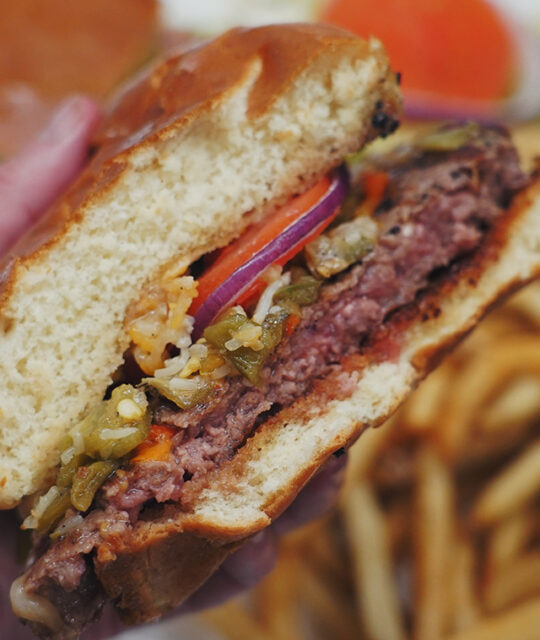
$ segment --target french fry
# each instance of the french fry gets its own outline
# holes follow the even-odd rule
[[[514,560],[499,570],[489,579],[484,592],[484,606],[488,612],[495,613],[504,609],[513,604],[524,600],[532,596],[540,595],[540,553],[530,552]],[[538,631],[540,636],[540,628]]]
[[[512,380],[526,373],[540,377],[540,339],[525,335],[514,337],[500,343],[496,349],[484,351],[481,357],[472,360],[456,379],[452,392],[452,402],[448,402],[448,408],[441,417],[440,427],[437,431],[442,449],[450,459],[456,459],[466,444],[471,423],[476,417],[480,409],[501,389]]]
[[[322,520],[314,522],[290,534],[282,541],[282,545],[289,555],[295,555],[303,559],[316,569],[321,578],[334,583],[347,581],[349,575],[348,568],[343,560],[342,554],[338,552],[334,543],[332,533],[332,517],[327,517]]]
[[[498,616],[486,618],[470,629],[456,635],[452,635],[448,640],[538,640],[540,633],[540,597],[512,609]]]
[[[344,491],[346,494],[349,487],[366,477],[380,452],[385,448],[393,435],[394,430],[396,426],[396,419],[394,415],[382,425],[376,428],[367,429],[361,436],[359,440],[349,449],[349,459]]]
[[[303,635],[301,630],[298,606],[296,595],[298,588],[296,562],[293,555],[289,552],[281,555],[278,565],[274,570],[261,584],[254,594],[254,608],[257,613],[257,619],[266,633],[273,638],[283,638],[283,640],[301,640]]]
[[[467,337],[458,350],[451,356],[451,360],[461,366],[468,359],[478,357],[490,350],[495,349],[506,340],[511,339],[517,335],[534,334],[534,325],[531,325],[526,317],[511,310],[507,307],[503,307],[496,313],[487,316],[471,335]]]
[[[540,135],[538,125],[536,120],[530,120],[527,122],[523,122],[518,125],[512,125],[512,135],[514,142],[518,148],[522,164],[528,171],[534,170],[537,166],[538,150],[540,147]]]
[[[357,594],[357,606],[369,640],[402,640],[406,637],[395,584],[393,578],[391,558],[385,520],[371,488],[366,484],[359,484],[350,489],[344,509],[346,531],[353,562]]]
[[[271,640],[271,636],[267,635],[265,631],[254,617],[248,613],[245,609],[236,599],[218,608],[209,609],[198,616],[204,624],[209,624],[224,633],[228,640]]]
[[[407,541],[412,519],[410,505],[408,499],[405,499],[395,502],[386,509],[385,512],[387,526],[388,538],[390,544],[391,550],[398,551]]]
[[[534,444],[527,447],[520,457],[503,470],[487,487],[481,495],[476,504],[473,513],[473,519],[480,527],[496,523],[527,504],[540,489],[540,440]]]
[[[454,368],[447,362],[431,373],[420,385],[407,401],[401,411],[401,419],[407,431],[413,434],[421,434],[436,427],[438,423],[442,405],[447,395],[448,388],[455,373]]]
[[[504,389],[489,407],[483,412],[481,419],[481,430],[493,434],[502,430],[509,431],[516,431],[516,425],[528,425],[532,419],[540,414],[540,377],[522,376],[512,381],[508,387]]]
[[[540,283],[534,282],[516,294],[515,293],[505,306],[509,310],[520,315],[528,321],[536,330],[540,329]]]
[[[417,573],[416,602],[414,628],[414,640],[437,640],[444,637],[448,619],[448,574],[451,564],[451,552],[455,517],[454,512],[454,490],[448,469],[433,450],[425,447],[419,454],[416,503],[415,548]]]
[[[451,615],[450,625],[453,632],[464,631],[473,626],[480,616],[480,609],[475,590],[475,558],[473,549],[470,541],[458,536],[453,547],[449,578],[449,608]]]
[[[491,532],[487,547],[486,560],[487,570],[491,573],[505,566],[510,562],[522,551],[526,544],[534,529],[534,519],[532,515],[525,511],[520,511],[499,523]]]
[[[336,589],[320,578],[310,565],[304,562],[298,569],[299,573],[300,598],[307,607],[310,616],[321,630],[321,635],[326,638],[332,638],[332,640],[357,640],[359,633],[358,622],[354,615],[354,610],[346,605],[343,591]],[[276,636],[276,640],[281,638],[280,636]]]

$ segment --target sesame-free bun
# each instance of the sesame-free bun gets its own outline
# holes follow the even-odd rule
[[[17,247],[0,280],[0,508],[8,508],[46,484],[59,460],[58,444],[65,433],[105,392],[129,342],[122,324],[127,306],[159,269],[173,258],[184,257],[189,263],[208,251],[227,244],[254,220],[269,214],[292,195],[307,188],[365,142],[393,128],[400,109],[399,91],[381,44],[374,40],[367,42],[332,27],[299,24],[232,30],[214,41],[163,62],[125,90],[98,132],[94,157],[76,183]]]

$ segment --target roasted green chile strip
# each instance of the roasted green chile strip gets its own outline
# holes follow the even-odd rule
[[[200,373],[204,375],[210,374],[216,369],[224,364],[223,359],[219,354],[216,348],[212,345],[207,344],[207,355],[200,360]]]
[[[377,240],[378,230],[376,222],[368,216],[361,216],[349,222],[343,223],[331,231],[321,235],[308,244],[305,249],[306,262],[311,272],[324,278],[328,278],[344,270],[365,257],[374,246]]]
[[[88,466],[83,466],[79,468],[74,476],[70,494],[71,500],[71,504],[78,510],[83,512],[88,510],[92,502],[97,491],[105,481],[118,467],[118,463],[111,461],[99,461],[93,463]]]
[[[56,496],[41,515],[38,520],[37,529],[45,532],[52,528],[64,515],[67,510],[71,505],[70,492],[68,488],[61,488],[58,495]]]
[[[454,151],[466,145],[469,141],[479,130],[479,126],[475,123],[468,123],[463,125],[440,129],[425,135],[415,141],[415,146],[425,151],[440,152],[445,152]]]
[[[268,314],[263,323],[260,341],[263,345],[261,349],[255,350],[249,347],[241,347],[232,351],[227,349],[225,345],[237,332],[247,324],[254,324],[246,316],[232,311],[219,321],[205,329],[204,336],[207,341],[218,349],[222,356],[227,360],[243,375],[251,382],[255,384],[260,384],[260,371],[264,363],[281,341],[284,333],[284,323],[289,315],[288,311],[283,309],[276,313]]]
[[[84,439],[84,453],[95,459],[107,460],[112,458],[117,459],[126,455],[146,439],[149,433],[151,416],[147,410],[146,399],[143,392],[129,385],[122,385],[113,390],[110,400],[101,403],[92,409],[80,425],[80,431]],[[133,411],[132,418],[126,417],[121,414],[121,409],[125,406]],[[141,411],[136,411],[137,406]]]
[[[317,301],[322,281],[312,276],[304,275],[294,282],[279,289],[274,296],[274,301],[278,303],[290,301],[298,305],[303,306],[312,304]]]
[[[151,416],[147,408],[147,400],[143,392],[129,385],[122,385],[114,389],[109,400],[103,401],[91,409],[87,415],[69,436],[64,439],[61,445],[63,462],[57,474],[56,485],[53,490],[59,492],[38,519],[37,528],[42,531],[47,531],[62,517],[71,505],[81,511],[87,511],[96,492],[106,479],[120,464],[116,461],[126,455],[147,438],[149,432]],[[79,445],[76,451],[75,442]]]
[[[89,457],[83,453],[81,454],[75,454],[66,464],[62,464],[58,473],[56,481],[56,485],[61,488],[69,487],[72,484],[73,478],[78,468],[89,460]]]
[[[161,395],[169,400],[182,409],[187,410],[205,401],[211,393],[213,386],[209,381],[199,380],[195,389],[191,390],[186,390],[180,389],[174,386],[174,380],[170,380],[155,378],[146,378],[141,381],[146,385],[156,390]]]

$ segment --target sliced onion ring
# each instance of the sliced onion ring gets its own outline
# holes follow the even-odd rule
[[[300,217],[294,221],[278,236],[265,245],[218,287],[205,301],[195,315],[195,320],[193,334],[193,340],[198,339],[202,334],[204,328],[210,324],[222,310],[231,305],[248,286],[266,269],[296,246],[301,244],[302,240],[312,231],[335,213],[336,209],[341,205],[348,191],[348,175],[346,169],[342,166],[333,172],[331,182],[327,191],[321,199]]]

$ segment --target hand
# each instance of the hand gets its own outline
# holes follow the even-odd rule
[[[99,119],[99,108],[90,100],[83,97],[75,97],[64,102],[56,112],[49,125],[35,142],[18,156],[0,165],[0,260],[21,235],[32,225],[80,170],[86,160],[89,138]],[[12,581],[21,571],[21,567],[16,564],[16,536],[18,525],[14,512],[0,512],[0,628],[2,637],[28,640],[36,638],[12,613],[8,593]]]
[[[99,118],[98,107],[86,98],[74,98],[64,104],[38,140],[16,158],[0,165],[0,258],[30,226],[74,177],[84,164],[89,138]],[[175,613],[193,612],[219,603],[254,585],[271,570],[275,562],[279,536],[326,513],[335,502],[344,474],[346,455],[337,458],[332,457],[301,493],[293,504],[272,525],[250,539],[224,562],[220,568],[201,589],[190,597]],[[11,582],[21,571],[15,560],[17,522],[14,512],[0,512],[0,628],[5,637],[30,640],[35,637],[11,612],[8,594]],[[83,638],[102,640],[125,628],[110,608],[98,624],[91,627]]]
[[[35,142],[22,152],[19,156],[0,165],[0,258],[14,243],[37,219],[80,170],[86,158],[89,138],[99,119],[99,108],[90,100],[83,97],[74,97],[63,103],[53,117],[49,125]]]

